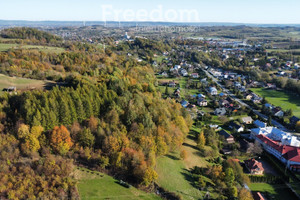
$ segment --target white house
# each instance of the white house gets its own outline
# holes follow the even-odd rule
[[[197,102],[199,106],[207,106],[208,104],[208,102],[204,99],[198,99]]]
[[[217,89],[214,87],[210,87],[209,89],[209,93],[212,95],[217,95],[218,93]]]

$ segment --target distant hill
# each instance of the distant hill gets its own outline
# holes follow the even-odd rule
[[[3,38],[18,39],[34,39],[40,41],[44,40],[47,42],[49,42],[55,40],[60,40],[62,39],[58,37],[49,33],[32,28],[29,28],[21,27],[19,28],[11,28],[5,29],[0,32],[0,36]]]
[[[87,22],[79,21],[36,21],[14,20],[0,20],[0,28],[11,27],[23,26],[30,27],[51,27],[74,26],[82,26],[105,25],[111,27],[117,27],[119,26],[119,22],[114,21],[107,21],[106,23],[103,21],[85,21]],[[120,22],[123,26],[129,26],[127,27],[139,25],[140,26],[241,26],[246,25],[244,26],[263,27],[287,27],[285,26],[294,27],[300,27],[300,24],[261,24],[241,23],[219,22],[203,22],[195,23],[165,22]]]

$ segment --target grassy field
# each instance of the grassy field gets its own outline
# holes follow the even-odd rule
[[[191,178],[189,177],[189,173],[185,166],[184,162],[179,158],[179,153],[170,153],[169,155],[158,158],[157,163],[156,170],[158,174],[158,178],[157,183],[162,187],[171,192],[174,192],[179,195],[184,199],[198,199],[203,196],[203,193],[202,193],[191,185]]]
[[[300,97],[292,93],[288,93],[283,91],[267,90],[263,88],[251,88],[252,91],[261,96],[266,98],[267,101],[272,104],[276,106],[280,106],[283,110],[292,109],[293,113],[295,116],[300,117]]]
[[[3,88],[5,88],[14,86],[18,89],[17,90],[38,89],[42,89],[47,83],[51,83],[48,81],[44,81],[31,79],[15,77],[11,77],[1,74],[0,75],[0,94],[3,94]]]
[[[122,186],[113,178],[107,175],[93,172],[86,169],[81,168],[75,171],[75,177],[78,181],[78,188],[80,196],[82,200],[89,200],[108,199],[112,199],[119,200],[117,199],[128,200],[158,200],[162,198],[152,193],[147,193],[137,189],[133,187],[129,188]]]
[[[287,187],[285,184],[269,185],[271,184],[263,183],[251,183],[250,186],[251,191],[255,191],[264,193],[268,193],[271,197],[272,195],[272,199],[280,200],[285,199],[292,200],[296,199],[291,192]]]
[[[283,53],[290,52],[294,53],[292,52],[300,52],[300,49],[289,49],[291,50],[287,49],[267,49],[267,52],[278,52]]]
[[[10,49],[10,48],[25,49],[37,50],[42,51],[48,53],[63,53],[61,52],[66,51],[62,48],[56,47],[43,46],[35,45],[28,45],[12,44],[0,43],[0,52],[6,51]]]
[[[182,150],[185,150],[187,153],[187,157],[184,161],[184,164],[187,169],[188,169],[192,168],[196,166],[203,167],[207,166],[209,163],[202,157],[204,156],[200,156],[200,153],[197,147],[196,139],[197,135],[196,136],[197,131],[199,134],[200,130],[199,129],[193,126],[190,133],[185,140],[185,141],[182,147]]]

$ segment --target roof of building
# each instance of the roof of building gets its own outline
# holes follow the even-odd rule
[[[251,121],[252,123],[253,119],[249,116],[245,117],[243,117],[242,120],[243,122],[247,122]]]
[[[264,169],[261,162],[258,161],[253,158],[252,159],[246,160],[244,162],[246,166],[247,166],[249,170],[255,170],[259,171],[264,170]]]
[[[286,145],[282,145],[277,142],[272,140],[266,136],[262,135],[257,135],[256,137],[262,141],[264,143],[276,150],[286,159],[290,161],[296,162],[300,163],[300,149],[299,147],[295,147]]]
[[[210,87],[209,90],[211,92],[217,92],[217,89],[214,87]]]
[[[224,139],[233,138],[233,136],[224,130],[220,130],[222,131],[218,131],[220,132],[218,133],[226,138]]]
[[[189,104],[187,101],[183,100],[182,102],[181,100],[181,104],[184,108],[185,107]]]
[[[266,123],[263,122],[259,120],[255,120],[257,121],[254,121],[254,125],[258,126],[256,127],[261,127],[262,128],[266,127]]]
[[[293,147],[293,149],[284,154],[283,157],[287,159],[288,160],[295,162],[299,162],[300,164],[300,148],[297,148]]]
[[[265,200],[265,199],[260,192],[252,192],[253,199],[256,200]]]
[[[241,126],[232,121],[229,123],[229,127],[230,126],[233,128],[239,129],[243,126]]]
[[[289,118],[290,122],[296,123],[297,122],[300,120],[298,117],[294,116],[293,115],[290,119]]]

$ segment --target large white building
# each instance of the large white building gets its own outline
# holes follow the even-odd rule
[[[256,128],[251,130],[251,136],[257,140],[262,146],[266,151],[274,156],[287,166],[290,170],[300,172],[300,141],[294,136],[293,136],[289,133],[284,132],[274,127],[266,127],[264,128]]]
[[[251,130],[251,132],[252,136],[261,135],[261,134],[273,140],[278,142],[283,145],[287,145],[296,147],[300,147],[300,142],[297,138],[296,136],[293,136],[289,133],[287,133],[275,127],[259,127],[261,128],[256,128]]]

